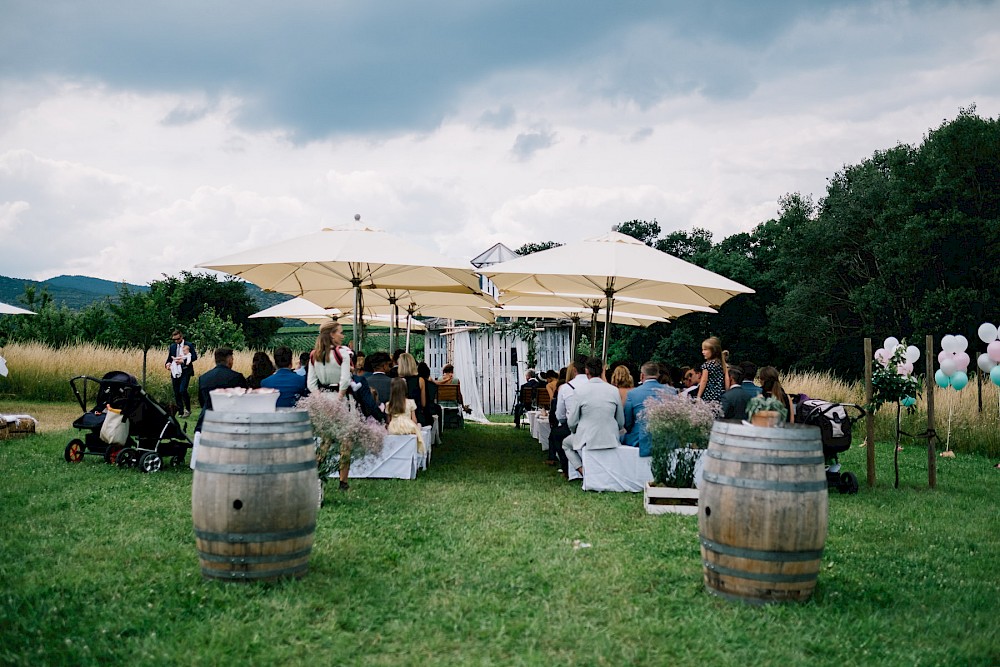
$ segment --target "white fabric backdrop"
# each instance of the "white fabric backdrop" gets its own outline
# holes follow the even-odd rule
[[[473,360],[471,341],[469,331],[460,331],[453,335],[455,377],[457,376],[462,386],[462,397],[465,402],[473,411],[463,416],[467,420],[483,423],[488,423],[484,413]]]

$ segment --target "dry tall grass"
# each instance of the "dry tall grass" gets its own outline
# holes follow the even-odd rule
[[[6,378],[0,377],[0,399],[31,401],[76,401],[68,382],[72,377],[87,375],[99,378],[109,371],[121,370],[142,380],[142,350],[122,350],[89,344],[85,344],[54,350],[44,345],[32,343],[12,343],[0,349],[0,355],[6,359],[9,373]],[[163,364],[167,357],[167,347],[150,349],[147,358],[147,377],[144,387],[152,396],[163,402],[172,402],[171,378]],[[236,351],[234,369],[246,375],[250,373],[252,351]],[[215,366],[210,352],[207,357],[200,357],[195,363],[196,376]],[[198,393],[196,380],[191,387],[192,397]]]

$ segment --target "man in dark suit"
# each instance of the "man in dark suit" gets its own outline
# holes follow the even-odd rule
[[[369,357],[373,372],[367,376],[368,384],[377,391],[379,403],[384,404],[388,403],[390,395],[391,379],[388,374],[392,362],[391,358],[387,352],[376,352]]]
[[[521,417],[526,409],[521,399],[526,389],[530,389],[535,393],[541,385],[540,381],[536,378],[536,373],[534,369],[528,369],[525,374],[526,381],[519,389],[514,410],[514,414],[515,428],[520,428]]]
[[[747,420],[747,405],[752,395],[742,386],[743,376],[742,370],[738,367],[734,366],[729,366],[729,373],[731,380],[731,388],[724,393],[721,399],[721,406],[724,419]]]
[[[214,354],[216,365],[213,369],[199,376],[199,397],[202,408],[201,413],[194,431],[201,431],[206,411],[212,409],[210,391],[215,389],[239,387],[247,388],[248,384],[246,379],[242,374],[232,370],[234,358],[233,350],[228,348],[217,348]]]
[[[198,358],[194,343],[185,340],[183,332],[175,328],[171,336],[172,342],[169,347],[165,367],[168,371],[175,360],[182,366],[179,377],[171,377],[174,399],[181,417],[191,416],[191,404],[189,390],[190,379],[194,376],[193,363]],[[186,359],[183,349],[186,345],[190,351],[190,360]]]
[[[279,397],[276,403],[276,407],[294,407],[299,398],[309,393],[306,386],[306,378],[297,374],[291,369],[293,356],[292,352],[289,347],[282,346],[274,350],[274,358],[277,369],[272,375],[261,380],[261,387],[277,389],[280,393]]]

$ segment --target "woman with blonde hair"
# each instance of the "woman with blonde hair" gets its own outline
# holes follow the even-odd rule
[[[426,426],[433,423],[432,416],[426,415],[427,405],[427,390],[424,378],[420,377],[418,365],[414,357],[409,353],[404,352],[398,358],[398,377],[405,380],[407,387],[407,398],[413,399],[416,405],[416,414],[419,423]]]
[[[614,370],[611,377],[610,384],[618,388],[622,405],[624,405],[628,391],[635,386],[633,377],[628,367],[624,364],[620,364]]]
[[[321,325],[316,343],[310,357],[307,373],[307,386],[310,392],[326,392],[332,394],[336,400],[343,400],[349,389],[352,379],[350,365],[350,349],[343,345],[344,334],[341,324],[334,319]],[[350,463],[350,447],[345,445],[341,449],[339,472],[339,488],[346,491],[349,487],[348,482]]]
[[[761,382],[763,396],[776,398],[787,408],[787,422],[794,423],[795,419],[795,415],[792,403],[790,398],[784,390],[780,381],[778,371],[773,367],[767,366],[759,370],[759,378]]]
[[[386,412],[389,419],[387,430],[390,435],[406,435],[411,434],[416,435],[418,452],[424,454],[425,448],[422,437],[421,428],[416,416],[416,405],[413,399],[407,398],[407,384],[403,377],[392,378],[390,385],[390,399],[386,406]]]

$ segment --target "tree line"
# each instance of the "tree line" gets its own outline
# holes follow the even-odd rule
[[[843,377],[858,378],[864,370],[863,338],[904,337],[919,344],[925,335],[962,334],[974,342],[979,323],[996,320],[1000,301],[1000,271],[996,249],[1000,247],[1000,119],[980,118],[973,105],[929,132],[919,146],[901,145],[878,151],[859,164],[846,166],[829,179],[825,195],[817,202],[797,192],[781,197],[777,217],[758,224],[752,231],[732,235],[716,242],[708,229],[663,233],[658,221],[630,220],[615,228],[658,249],[752,287],[756,294],[738,296],[723,304],[716,315],[692,314],[644,329],[614,325],[608,360],[641,362],[650,356],[679,365],[700,362],[700,342],[710,335],[720,336],[732,359],[785,368],[829,370]],[[550,242],[523,245],[517,252],[525,254],[556,245]]]

